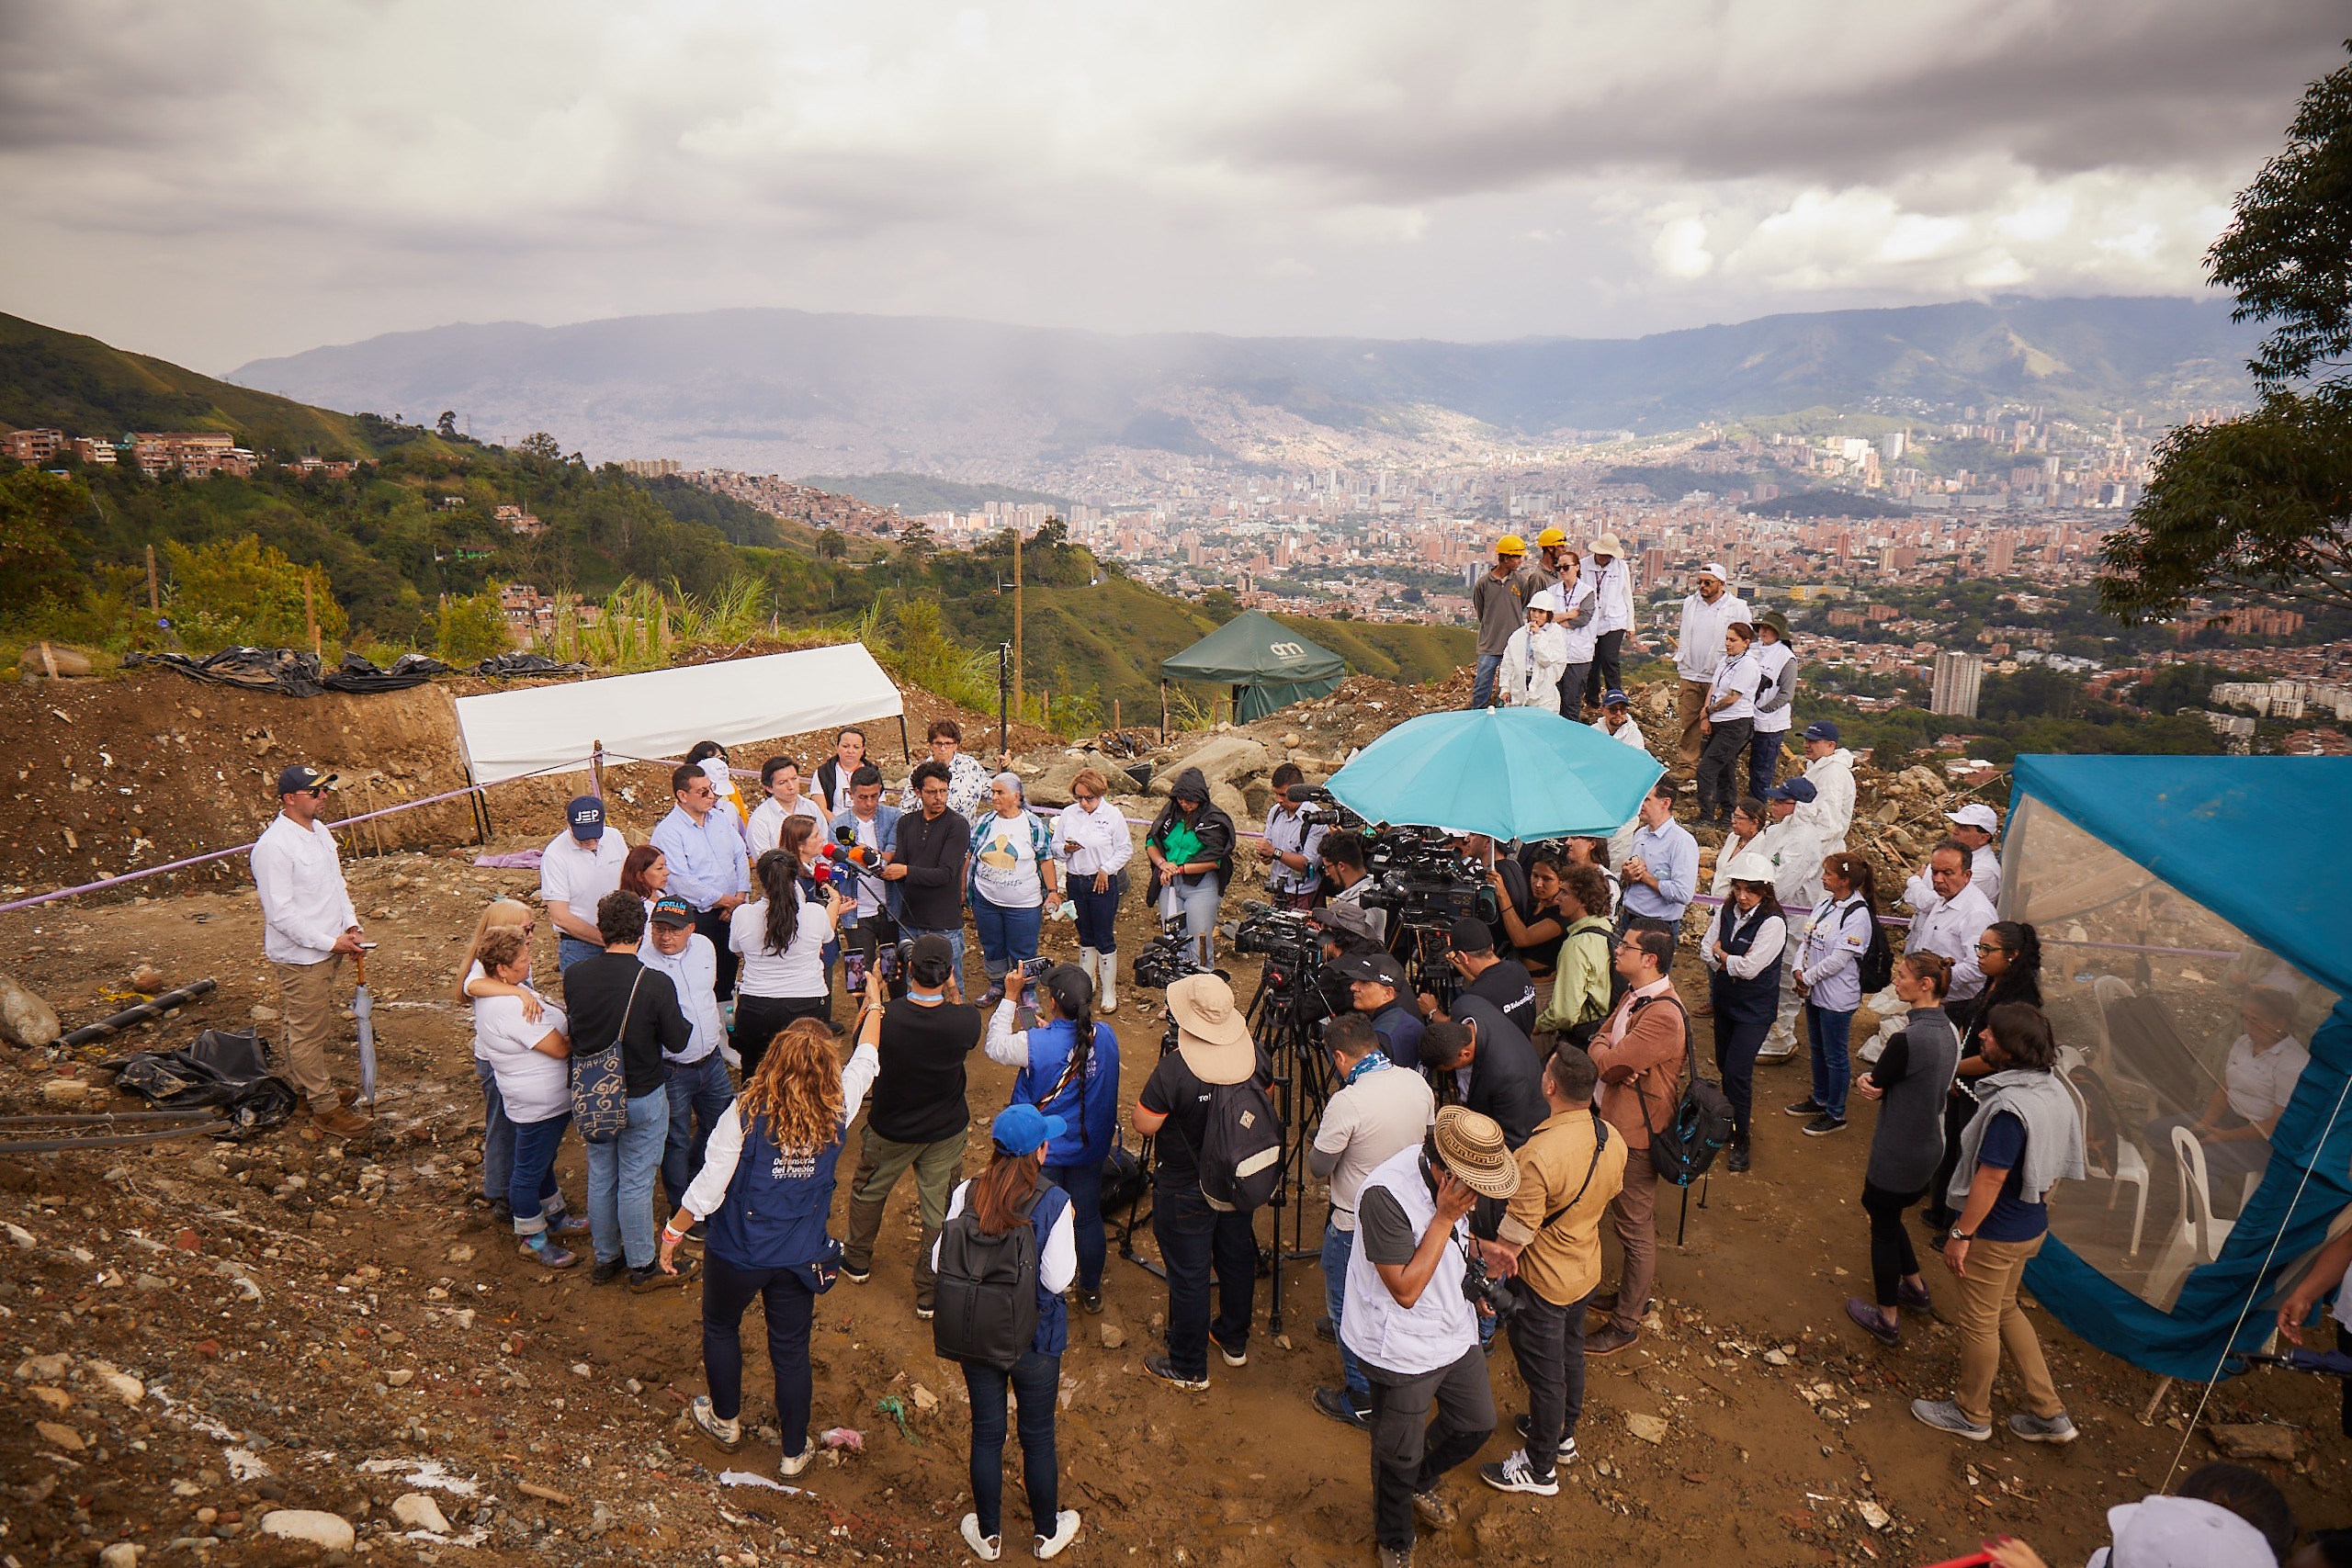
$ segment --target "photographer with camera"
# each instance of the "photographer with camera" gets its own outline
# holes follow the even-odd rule
[[[860,1285],[870,1280],[873,1256],[888,1197],[910,1167],[915,1177],[923,1238],[912,1263],[917,1317],[932,1317],[935,1281],[931,1257],[968,1140],[966,1059],[982,1039],[982,1015],[952,994],[953,950],[939,932],[925,932],[915,939],[905,956],[907,994],[881,1003],[876,1048],[882,1071],[873,1091],[854,1175],[841,1266],[842,1276]]]
[[[1623,1184],[1627,1150],[1592,1103],[1599,1071],[1586,1052],[1565,1043],[1544,1064],[1541,1084],[1550,1114],[1516,1154],[1521,1179],[1493,1241],[1479,1244],[1488,1266],[1498,1277],[1516,1281],[1506,1325],[1517,1365],[1529,1393],[1529,1411],[1518,1423],[1525,1445],[1504,1461],[1481,1466],[1480,1478],[1497,1490],[1555,1495],[1557,1464],[1577,1459],[1575,1436],[1583,1407],[1585,1311],[1600,1276],[1600,1223]]]
[[[1434,1097],[1422,1075],[1396,1067],[1363,1016],[1347,1013],[1329,1021],[1324,1035],[1339,1087],[1328,1102],[1306,1157],[1310,1173],[1329,1183],[1329,1212],[1320,1257],[1334,1335],[1343,1318],[1346,1279],[1355,1237],[1357,1200],[1366,1176],[1392,1157],[1420,1144],[1434,1113]],[[1341,1338],[1339,1348],[1343,1379],[1340,1388],[1316,1388],[1312,1399],[1317,1411],[1360,1429],[1370,1428],[1371,1388],[1359,1361]]]
[[[1169,1297],[1166,1354],[1147,1357],[1146,1371],[1183,1390],[1207,1388],[1207,1350],[1212,1340],[1228,1367],[1245,1367],[1259,1260],[1253,1213],[1280,1179],[1282,1126],[1265,1092],[1273,1074],[1266,1052],[1253,1043],[1247,1018],[1223,977],[1197,973],[1166,986],[1167,1010],[1176,1030],[1176,1048],[1163,1055],[1139,1095],[1131,1118],[1137,1134],[1156,1139],[1152,1224],[1165,1268]],[[1211,1323],[1212,1278],[1219,1309]]]
[[[1487,1291],[1473,1284],[1467,1216],[1481,1196],[1505,1201],[1516,1193],[1521,1174],[1495,1122],[1475,1112],[1451,1106],[1439,1110],[1428,1140],[1396,1154],[1367,1175],[1358,1194],[1356,1242],[1348,1264],[1340,1328],[1342,1343],[1361,1362],[1369,1384],[1374,1530],[1381,1568],[1410,1568],[1416,1517],[1436,1530],[1452,1527],[1459,1514],[1436,1490],[1442,1474],[1475,1456],[1496,1425],[1492,1390],[1479,1341],[1479,1305]]]
[[[1230,882],[1233,848],[1238,835],[1229,815],[1212,803],[1205,777],[1198,767],[1181,770],[1170,786],[1170,799],[1146,834],[1145,848],[1154,869],[1158,910],[1163,923],[1182,918],[1184,934],[1195,943],[1199,963],[1204,967],[1214,963],[1214,941],[1218,907],[1224,888]]]
[[[1687,1012],[1667,972],[1674,946],[1671,937],[1651,929],[1624,931],[1615,950],[1615,968],[1628,987],[1588,1048],[1600,1074],[1600,1111],[1627,1145],[1623,1186],[1610,1208],[1623,1258],[1619,1291],[1591,1303],[1610,1315],[1609,1325],[1586,1341],[1587,1356],[1609,1356],[1637,1342],[1656,1270],[1655,1208],[1657,1179],[1649,1156],[1650,1126],[1673,1116],[1690,1029]]]
[[[1320,850],[1329,826],[1319,815],[1302,810],[1305,775],[1296,763],[1285,762],[1276,766],[1270,781],[1274,797],[1266,817],[1262,836],[1251,848],[1267,862],[1266,879],[1271,901],[1276,908],[1304,910],[1315,907],[1321,891]]]
[[[1033,1105],[1065,1127],[1052,1138],[1043,1156],[1042,1179],[1069,1193],[1076,1219],[1077,1287],[1081,1303],[1091,1314],[1103,1311],[1101,1288],[1108,1247],[1100,1206],[1103,1166],[1117,1140],[1120,1050],[1114,1032],[1092,1017],[1092,985],[1082,969],[1060,964],[1037,976],[1036,1025],[1023,1032],[1012,1027],[1030,981],[1029,964],[1009,973],[1007,993],[990,1018],[985,1049],[991,1061],[1018,1069],[1011,1099]]]
[[[1486,923],[1470,917],[1460,918],[1453,924],[1447,963],[1464,980],[1456,998],[1479,997],[1490,1002],[1524,1034],[1532,1028],[1538,1010],[1534,983],[1526,967],[1514,959],[1497,956],[1492,932]],[[1451,1016],[1451,1009],[1441,1008],[1436,998],[1425,992],[1419,998],[1424,1015],[1434,1019]]]
[[[1350,831],[1328,837],[1321,847],[1322,866],[1330,888],[1324,907],[1347,906],[1363,911],[1375,942],[1385,942],[1387,912],[1365,902],[1366,896],[1377,890],[1367,871],[1363,838]]]
[[[1515,1151],[1528,1140],[1547,1113],[1541,1086],[1541,1061],[1530,1039],[1487,1000],[1467,996],[1457,999],[1454,1018],[1428,1024],[1421,1044],[1421,1065],[1431,1077],[1441,1102],[1457,1103],[1494,1119],[1502,1128],[1509,1146]]]
[[[1601,872],[1591,864],[1575,864],[1564,868],[1554,906],[1568,927],[1559,949],[1551,996],[1535,1021],[1534,1033],[1555,1033],[1582,1047],[1606,1017],[1611,1004],[1613,927],[1611,920],[1610,890]]]
[[[1407,1068],[1419,1069],[1424,1019],[1407,998],[1411,995],[1408,975],[1396,958],[1382,950],[1346,953],[1333,963],[1331,968],[1349,983],[1351,1001],[1356,1011],[1367,1017],[1391,1060]]]
[[[914,768],[910,778],[921,809],[898,815],[891,836],[885,843],[880,874],[890,886],[891,912],[902,945],[926,934],[938,934],[950,943],[955,975],[959,986],[965,953],[963,892],[971,845],[972,824],[961,811],[951,809],[950,770],[944,762],[931,759]],[[863,794],[863,783],[854,782],[853,802]],[[861,768],[855,781],[863,781],[866,771]]]

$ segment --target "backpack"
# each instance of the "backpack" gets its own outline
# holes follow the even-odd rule
[[[1856,964],[1861,990],[1866,997],[1876,995],[1892,984],[1894,955],[1885,930],[1873,910],[1869,910],[1871,932],[1868,946]]]
[[[998,1235],[983,1232],[969,1206],[948,1222],[941,1232],[934,1292],[934,1349],[941,1358],[981,1363],[1008,1372],[1032,1348],[1038,1329],[1040,1258],[1036,1235],[1039,1217],[1049,1230],[1069,1197],[1059,1187],[1041,1184],[1019,1210],[1020,1222]]]
[[[1281,1180],[1283,1128],[1265,1090],[1251,1078],[1239,1084],[1211,1086],[1205,1132],[1194,1154],[1204,1197],[1214,1210],[1250,1213],[1272,1199]]]
[[[1708,1171],[1715,1156],[1729,1144],[1736,1121],[1729,1102],[1719,1085],[1698,1075],[1689,1014],[1676,1003],[1682,1016],[1686,1065],[1691,1078],[1680,1095],[1665,1127],[1651,1124],[1645,1094],[1636,1086],[1649,1138],[1649,1159],[1658,1180],[1685,1189]],[[1634,1013],[1659,998],[1640,998],[1633,1003]]]

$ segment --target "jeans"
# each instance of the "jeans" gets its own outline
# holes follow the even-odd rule
[[[1717,718],[1704,739],[1698,770],[1698,812],[1701,822],[1714,820],[1726,826],[1741,795],[1740,765],[1747,757],[1753,728],[1751,719],[1742,718],[1726,721]]]
[[[1469,706],[1474,711],[1484,709],[1491,705],[1502,655],[1478,654],[1476,658],[1474,689]]]
[[[831,998],[786,998],[764,997],[746,992],[739,996],[731,1043],[741,1060],[744,1078],[747,1083],[775,1037],[791,1023],[802,1018],[830,1019],[831,1010]]]
[[[979,1531],[984,1538],[1001,1534],[1002,1453],[1008,1428],[1007,1393],[1016,1401],[1026,1495],[1034,1530],[1039,1537],[1055,1534],[1058,1507],[1058,1469],[1054,1431],[1061,1357],[1031,1350],[1009,1372],[982,1363],[962,1362],[971,1405],[970,1482]]]
[[[567,933],[559,932],[559,957],[560,974],[583,959],[602,953],[605,950],[601,943],[592,942]]]
[[[628,1101],[627,1127],[613,1143],[587,1143],[588,1205],[596,1261],[605,1264],[625,1255],[632,1269],[652,1266],[656,1252],[653,1189],[668,1134],[670,1110],[667,1092],[661,1089]]]
[[[539,1122],[514,1124],[514,1157],[506,1194],[513,1215],[514,1233],[526,1237],[543,1233],[549,1219],[562,1213],[563,1206],[552,1166],[571,1118],[568,1111]]]
[[[515,1159],[516,1126],[507,1115],[492,1066],[477,1057],[473,1064],[485,1105],[481,1188],[482,1197],[492,1200],[506,1197]]]
[[[1589,660],[1581,663],[1572,663],[1567,666],[1559,682],[1559,710],[1563,716],[1580,721],[1582,705],[1592,666]]]
[[[1445,1472],[1474,1457],[1497,1426],[1491,1387],[1484,1354],[1474,1345],[1447,1368],[1412,1376],[1367,1366],[1371,1393],[1371,1454],[1376,1543],[1393,1550],[1409,1551],[1414,1542],[1413,1495],[1431,1489]],[[1458,1288],[1448,1275],[1431,1282],[1431,1289]],[[1437,1419],[1429,1420],[1434,1404]]]
[[[1581,1416],[1585,1385],[1584,1334],[1588,1295],[1566,1306],[1553,1304],[1527,1287],[1523,1280],[1518,1288],[1521,1304],[1508,1328],[1514,1358],[1529,1395],[1529,1427],[1524,1450],[1536,1474],[1551,1474],[1561,1442],[1574,1437]]]
[[[661,1167],[662,1182],[670,1208],[679,1207],[688,1185],[703,1165],[706,1146],[719,1116],[734,1100],[734,1089],[724,1059],[715,1049],[700,1060],[685,1065],[664,1063],[668,1122]]]
[[[1114,924],[1124,884],[1124,874],[1113,875],[1108,890],[1101,893],[1092,892],[1092,877],[1079,874],[1071,878],[1071,900],[1075,907],[1075,917],[1079,944],[1106,954],[1116,951]]]
[[[1348,1266],[1352,1251],[1353,1232],[1342,1230],[1327,1221],[1320,1263],[1326,1280],[1327,1303],[1336,1339],[1341,1320]],[[1360,1411],[1368,1408],[1371,1397],[1369,1383],[1360,1360],[1347,1347],[1343,1338],[1338,1341],[1344,1389],[1351,1404]]]
[[[809,1345],[815,1297],[807,1284],[805,1267],[742,1270],[714,1254],[706,1256],[702,1308],[704,1360],[714,1414],[724,1419],[740,1418],[743,1364],[741,1339],[741,1320],[754,1296],[763,1300],[783,1455],[791,1459],[806,1451],[812,1387]]]
[[[1217,1211],[1209,1205],[1193,1179],[1177,1182],[1163,1178],[1155,1181],[1153,1228],[1166,1267],[1169,1299],[1167,1342],[1170,1363],[1178,1375],[1193,1380],[1206,1377],[1208,1344],[1212,1332],[1222,1346],[1237,1354],[1244,1352],[1252,1314],[1259,1258],[1251,1213]],[[1218,1311],[1211,1324],[1211,1286],[1214,1274]]]
[[[991,983],[999,981],[1016,964],[1036,956],[1044,911],[1041,905],[1024,908],[999,906],[977,892],[971,897],[970,907],[982,950],[984,967]]]
[[[1849,1031],[1855,1010],[1838,1011],[1824,1010],[1808,1000],[1803,1010],[1806,1032],[1811,1044],[1814,1100],[1837,1121],[1846,1120],[1851,1072],[1848,1051]]]
[[[1621,685],[1622,651],[1626,631],[1623,628],[1597,634],[1595,657],[1587,688],[1589,705],[1598,707],[1608,690],[1619,689]]]
[[[1163,921],[1182,916],[1185,934],[1198,943],[1201,961],[1213,964],[1215,930],[1222,889],[1214,872],[1202,874],[1198,886],[1187,887],[1182,876],[1162,888],[1159,899],[1159,909]]]
[[[912,1262],[916,1305],[926,1309],[933,1304],[935,1278],[932,1258],[933,1247],[945,1222],[946,1208],[960,1170],[968,1137],[968,1126],[946,1138],[925,1144],[898,1142],[875,1134],[870,1124],[863,1132],[858,1166],[852,1183],[852,1196],[842,1262],[844,1269],[856,1273],[868,1272],[889,1195],[910,1167],[914,1168],[922,1235]]]
[[[711,942],[716,951],[717,964],[714,989],[716,998],[723,1004],[732,997],[741,959],[730,946],[731,920],[728,911],[712,908],[696,911],[694,930]]]
[[[902,925],[899,929],[899,963],[903,965],[907,959],[907,952],[916,939],[924,935],[938,935],[946,939],[950,945],[954,970],[958,985],[962,984],[964,964],[967,951],[965,931],[960,924],[952,930],[936,930]]]
[[[1774,784],[1784,743],[1790,736],[1787,728],[1769,731],[1759,728],[1754,731],[1750,740],[1748,794],[1760,799]]]
[[[1876,1304],[1891,1311],[1898,1305],[1900,1280],[1919,1273],[1920,1268],[1904,1216],[1906,1210],[1926,1195],[1924,1190],[1906,1192],[1889,1191],[1865,1180],[1860,1203],[1869,1218],[1871,1264]]]
[[[1047,1165],[1041,1169],[1044,1179],[1060,1188],[1068,1194],[1071,1205],[1077,1258],[1077,1286],[1083,1294],[1100,1291],[1107,1256],[1107,1239],[1101,1211],[1102,1161],[1093,1160],[1073,1165]]]

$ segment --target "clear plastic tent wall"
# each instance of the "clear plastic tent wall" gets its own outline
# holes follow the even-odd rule
[[[2084,1122],[2090,1178],[2052,1193],[2050,1242],[2028,1270],[2030,1287],[2069,1327],[2108,1351],[2154,1371],[2201,1381],[2214,1376],[2227,1351],[2256,1348],[2270,1332],[2276,1299],[2352,1206],[2352,1010],[2341,1006],[2352,926],[2344,910],[2344,807],[2352,805],[2352,765],[2325,768],[2335,759],[2020,758],[2013,812],[2005,835],[2002,918],[2032,923],[2042,942],[2044,1001],[2061,1048],[2059,1066]]]

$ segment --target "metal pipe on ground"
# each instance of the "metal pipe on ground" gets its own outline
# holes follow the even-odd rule
[[[207,977],[157,996],[110,1016],[64,1034],[58,1043],[65,1046],[76,1046],[109,1038],[134,1025],[159,1018],[169,1010],[183,1006],[218,989],[216,980]]]

